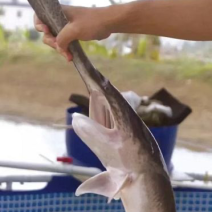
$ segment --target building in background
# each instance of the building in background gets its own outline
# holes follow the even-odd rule
[[[0,0],[0,25],[1,25],[5,28],[10,30],[14,30],[18,28],[28,28],[34,29],[33,22],[33,16],[34,12],[33,11],[29,5],[27,0]],[[98,0],[61,0],[59,1],[63,4],[69,5],[86,6],[91,6],[94,4],[97,6],[105,6],[110,4],[109,0],[102,1]],[[184,42],[184,41],[168,38],[162,38],[161,41],[162,41],[162,45],[166,45],[167,44],[172,46],[176,46],[181,49]],[[128,2],[133,0],[123,0],[123,2]]]
[[[27,1],[28,0],[0,0],[0,25],[1,25],[5,28],[10,30],[14,30],[18,28],[33,28],[33,15],[34,13]],[[71,0],[61,0],[60,2],[67,5],[71,4]]]

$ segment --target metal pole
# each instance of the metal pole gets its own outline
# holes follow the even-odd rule
[[[90,177],[95,175],[101,173],[101,170],[97,168],[89,168],[71,165],[65,164],[59,165],[61,164],[42,164],[30,163],[22,162],[4,161],[0,161],[0,167],[12,168],[29,170],[46,172],[59,173],[67,174],[72,175],[79,175],[90,176]]]

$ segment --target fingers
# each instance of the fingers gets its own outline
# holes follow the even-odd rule
[[[63,56],[65,57],[68,62],[72,61],[73,58],[72,57],[71,53],[68,51],[66,51],[62,49],[57,45],[56,38],[54,37],[49,33],[50,34],[45,34],[43,38],[43,43],[57,50],[57,52],[58,52]]]
[[[50,32],[49,27],[42,23],[42,22],[37,16],[35,13],[34,18],[34,23],[36,30],[40,32],[44,32],[45,36],[44,34],[43,42],[48,45],[49,45],[54,48],[56,48],[55,45],[56,40],[61,52],[63,48],[63,51],[67,50],[68,46],[68,45],[72,40],[73,36],[74,38],[74,33],[70,33],[71,28],[71,24],[67,24],[62,30],[57,37],[57,41],[54,37]]]
[[[72,60],[73,59],[71,53],[67,50],[68,46],[67,44],[67,47],[65,49],[60,47],[61,46],[57,44],[56,39],[50,32],[49,27],[44,24],[40,20],[35,13],[34,17],[34,21],[35,29],[40,32],[44,32],[43,43],[57,50],[60,54],[64,56],[68,62]]]
[[[55,49],[57,48],[56,39],[56,38],[51,35],[52,34],[48,33],[44,35],[43,39],[43,43],[50,46],[51,47]]]
[[[36,30],[40,32],[43,32],[47,34],[48,33],[50,33],[50,31],[48,27],[49,26],[47,26],[44,24],[43,23],[37,16],[35,13],[34,18],[34,25]]]
[[[42,22],[37,16],[35,13],[34,17],[34,21],[35,29],[40,32],[44,32],[43,43],[48,45],[53,48],[56,48],[56,39],[50,32],[49,28],[44,24]]]
[[[65,57],[68,62],[72,61],[73,60],[73,56],[71,54],[68,50],[66,51],[65,51],[62,49],[57,45],[56,49],[61,55]]]
[[[36,25],[43,24],[37,16],[38,15],[34,14],[34,25]]]
[[[72,26],[74,25],[70,23],[68,23],[61,31],[58,35],[56,39],[58,46],[65,51],[68,49],[68,45],[73,41],[77,39],[77,33],[78,35],[76,28]]]

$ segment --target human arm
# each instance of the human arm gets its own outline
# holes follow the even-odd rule
[[[55,41],[55,46],[50,45],[50,42],[53,38],[46,39],[45,43],[53,47],[57,46],[60,52],[67,52],[67,47],[70,42],[77,39],[86,41],[89,40],[100,40],[106,38],[113,33],[127,33],[148,34],[190,40],[212,40],[212,0],[180,0],[176,1],[158,0],[153,1],[137,1],[129,3],[100,8],[87,8],[79,7],[63,6],[63,9],[69,21],[69,22],[60,33]],[[38,20],[36,17],[35,22],[36,27],[38,27]]]
[[[120,13],[110,25],[110,31],[113,33],[119,32],[120,33],[130,33],[147,34],[156,35],[175,38],[189,40],[212,40],[212,0],[183,0],[173,1],[161,0],[157,1],[156,0],[152,1],[138,1],[126,4],[121,6],[122,5],[111,6],[115,8]]]

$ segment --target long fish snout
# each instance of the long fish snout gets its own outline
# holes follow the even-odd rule
[[[101,153],[102,149],[102,145],[105,145],[106,148],[110,148],[110,146],[113,148],[117,148],[122,144],[118,141],[120,141],[120,137],[118,131],[115,129],[110,129],[100,124],[96,121],[84,115],[76,113],[73,114],[73,119],[72,123],[73,127],[76,133],[89,148],[95,153]],[[116,142],[113,141],[115,140]]]

